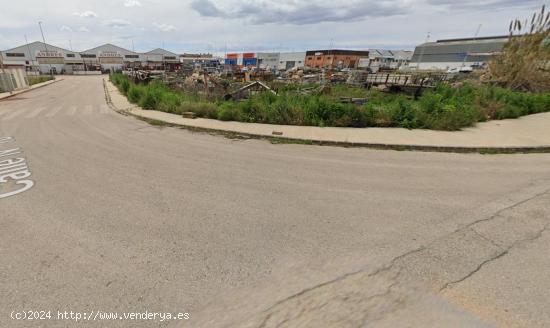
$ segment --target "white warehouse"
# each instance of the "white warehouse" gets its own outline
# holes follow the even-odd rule
[[[177,69],[180,65],[179,56],[176,54],[163,49],[156,49],[146,53],[139,53],[122,48],[112,44],[106,44],[80,52],[72,51],[41,42],[36,41],[32,43],[3,51],[0,52],[3,62],[6,67],[22,67],[28,72],[39,72],[45,74],[51,72],[54,74],[98,74],[102,71],[106,71],[121,70],[126,67],[134,68],[146,66],[155,69]]]

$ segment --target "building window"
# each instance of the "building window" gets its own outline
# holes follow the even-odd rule
[[[321,60],[322,57],[318,56],[320,57],[317,57],[317,60]]]
[[[73,58],[75,57],[75,54],[66,54],[66,57]]]
[[[314,58],[312,57],[308,57],[308,60],[312,60]]]
[[[25,54],[23,53],[6,53],[6,56],[9,57],[25,57]]]
[[[164,59],[169,60],[175,60],[176,59],[175,56],[165,56]]]
[[[330,56],[326,58],[329,60],[332,58]]]
[[[139,58],[139,55],[125,55],[125,58]]]
[[[298,63],[302,63],[302,61],[298,61]]]
[[[96,58],[96,55],[94,54],[81,54],[81,57],[84,58]]]

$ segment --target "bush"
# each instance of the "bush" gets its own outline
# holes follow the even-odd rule
[[[256,94],[242,101],[220,101],[216,103],[203,100],[198,94],[171,90],[159,81],[154,81],[147,85],[136,85],[121,74],[112,74],[111,79],[128,98],[130,102],[137,103],[145,109],[153,109],[178,114],[185,112],[193,112],[199,117],[223,120],[276,124],[320,126],[353,127],[400,127],[410,129],[458,130],[489,119],[499,119],[516,118],[523,115],[550,111],[550,94],[546,93],[537,94],[514,91],[491,85],[483,85],[468,83],[456,88],[448,85],[440,85],[433,90],[427,90],[417,101],[402,95],[387,94],[376,91],[368,91],[368,102],[364,106],[342,103],[334,95],[343,96],[348,92],[353,96],[358,96],[366,90],[342,86],[335,86],[328,95],[313,94],[305,95],[293,91],[304,86],[290,85],[279,86],[280,92],[278,96],[268,92]]]
[[[139,103],[144,93],[143,87],[139,86],[140,85],[131,84],[127,94],[128,96],[128,100],[132,103]]]
[[[194,102],[186,101],[181,104],[180,109],[180,113],[187,112],[191,112],[195,113],[199,117],[217,119],[218,115],[218,107],[215,103],[201,102]]]
[[[239,112],[238,107],[235,106],[231,103],[224,103],[220,108],[217,114],[217,119],[224,121],[240,121],[241,117],[240,110]]]
[[[35,85],[36,84],[45,82],[54,79],[54,77],[50,75],[41,75],[37,76],[28,76],[28,80],[29,86]]]
[[[129,80],[125,79],[120,82],[120,88],[121,92],[125,95],[128,93],[130,86]]]

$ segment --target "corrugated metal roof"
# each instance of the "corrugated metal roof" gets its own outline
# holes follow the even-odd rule
[[[506,38],[497,39],[491,38],[492,39],[475,40],[443,42],[434,42],[422,44],[416,47],[411,61],[416,62],[422,57],[422,62],[446,62],[463,61],[465,56],[468,56],[467,61],[486,61],[493,55],[501,52],[508,39]]]

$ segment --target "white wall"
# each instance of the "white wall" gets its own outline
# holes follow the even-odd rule
[[[415,69],[417,68],[423,70],[445,70],[462,67],[463,65],[465,66],[470,66],[476,64],[478,64],[478,62],[466,62],[463,64],[463,62],[425,62],[419,63],[415,62],[411,62],[409,65],[410,70],[411,69]]]
[[[292,67],[296,67],[299,68],[304,67],[306,54],[305,52],[291,52],[287,53],[280,53],[279,59],[279,63],[277,69],[282,70],[286,69],[287,63],[288,62],[294,62],[294,66]]]
[[[0,80],[0,88],[4,91],[10,91],[24,88],[28,87],[28,82],[26,73],[23,67],[17,68],[5,68],[4,71],[6,73],[2,74],[0,70],[0,73],[5,77]]]
[[[261,62],[259,66],[259,67],[263,69],[276,69],[278,68],[280,55],[279,53],[257,53],[258,62],[262,61]]]

